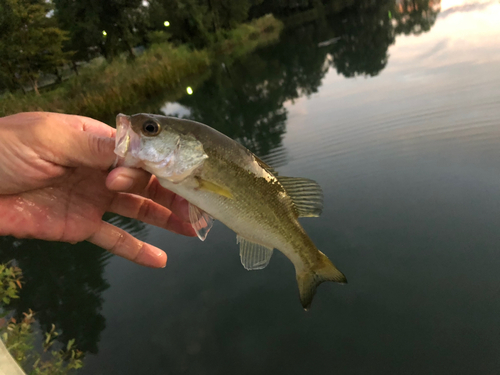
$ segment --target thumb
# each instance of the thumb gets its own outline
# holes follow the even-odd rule
[[[49,156],[49,161],[67,167],[77,167],[82,166],[100,169],[104,170],[109,168],[115,160],[116,156],[114,153],[115,139],[108,137],[104,137],[85,131],[73,128],[66,128],[64,134],[48,135],[47,145],[50,145]]]

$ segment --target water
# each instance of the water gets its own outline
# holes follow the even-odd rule
[[[260,50],[231,65],[215,67],[211,77],[194,87],[194,94],[174,103],[163,103],[158,97],[144,107],[199,120],[214,126],[272,162],[281,174],[316,179],[325,191],[325,209],[321,218],[301,220],[316,245],[347,275],[349,285],[322,284],[308,313],[303,312],[299,302],[292,264],[277,251],[266,270],[249,272],[240,265],[235,235],[218,222],[204,243],[192,238],[182,238],[159,229],[118,218],[117,223],[167,251],[169,258],[166,270],[145,269],[104,253],[88,244],[70,245],[3,239],[2,259],[16,256],[27,277],[18,311],[34,308],[43,327],[56,322],[66,340],[74,337],[88,354],[83,374],[261,374],[337,373],[342,374],[469,374],[492,374],[500,372],[500,297],[499,250],[500,198],[500,5],[497,1],[467,4],[441,1],[441,13],[407,19],[389,12],[381,5],[342,7],[321,19],[295,18],[278,43]],[[393,23],[397,18],[407,20],[396,28]]]

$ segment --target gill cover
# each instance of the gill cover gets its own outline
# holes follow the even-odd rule
[[[177,135],[176,140],[175,147],[169,155],[164,160],[159,163],[160,170],[158,171],[159,175],[175,183],[181,182],[190,175],[199,167],[200,167],[208,156],[205,152],[201,143],[194,136],[187,134],[189,135]]]

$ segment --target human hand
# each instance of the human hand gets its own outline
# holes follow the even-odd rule
[[[111,212],[140,220],[188,236],[195,236],[195,232],[189,223],[188,204],[184,199],[160,186],[155,177],[142,170],[118,167],[108,174],[108,170],[115,160],[114,147],[114,129],[96,120],[79,116],[39,112],[15,114],[0,119],[0,235],[11,235],[18,238],[34,238],[51,241],[60,241],[74,243],[86,240],[136,263],[152,267],[165,267],[167,256],[163,251],[151,245],[140,241],[124,231],[102,220],[104,212]]]

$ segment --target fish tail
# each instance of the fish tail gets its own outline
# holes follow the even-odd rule
[[[327,281],[332,281],[344,284],[348,282],[343,273],[338,270],[328,258],[328,257],[321,252],[318,253],[320,254],[319,261],[312,267],[304,270],[304,271],[297,273],[297,280],[299,289],[301,304],[306,311],[309,309],[317,288],[320,283]]]

